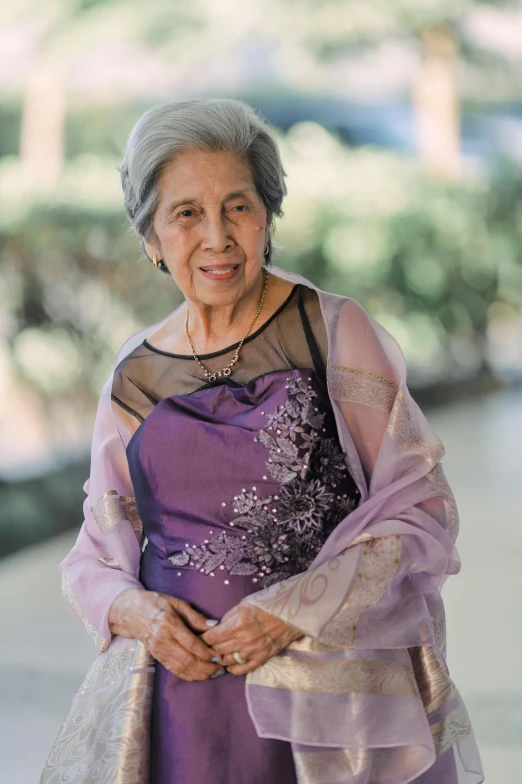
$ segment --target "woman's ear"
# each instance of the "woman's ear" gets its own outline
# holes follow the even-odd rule
[[[161,253],[158,246],[156,242],[152,239],[148,240],[142,235],[140,235],[141,242],[143,251],[146,256],[152,261],[155,257],[162,258]]]

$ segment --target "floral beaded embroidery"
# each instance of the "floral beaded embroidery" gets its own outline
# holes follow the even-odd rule
[[[286,384],[287,400],[267,417],[267,426],[254,438],[268,449],[267,470],[280,486],[278,494],[258,497],[255,490],[243,492],[233,498],[234,517],[228,524],[244,534],[224,532],[199,545],[188,546],[168,559],[176,566],[191,566],[208,575],[219,569],[225,570],[231,575],[253,575],[253,581],[265,587],[307,569],[334,528],[356,505],[356,501],[346,493],[335,493],[336,488],[350,478],[343,454],[334,438],[322,436],[325,415],[314,404],[315,392],[304,380],[289,377]]]

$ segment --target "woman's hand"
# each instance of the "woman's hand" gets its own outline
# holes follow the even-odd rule
[[[206,618],[186,602],[162,593],[134,588],[130,588],[120,594],[111,606],[108,618],[111,632],[125,637],[138,639],[144,643],[152,656],[163,664],[166,668],[183,680],[190,681],[206,680],[216,675],[219,671],[224,672],[218,654],[201,639],[195,632],[202,632],[210,629]]]
[[[222,665],[235,675],[244,675],[251,672],[287,647],[291,643],[300,638],[302,634],[279,619],[246,602],[241,602],[224,616],[220,623],[204,633],[201,638],[218,654],[222,656]],[[236,651],[248,661],[244,664],[238,664],[232,655]]]

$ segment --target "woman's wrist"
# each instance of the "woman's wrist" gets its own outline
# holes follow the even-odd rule
[[[113,632],[113,626],[119,626],[124,617],[135,602],[137,595],[143,593],[144,589],[136,587],[132,587],[124,590],[115,598],[110,607],[107,620],[108,620],[109,629]]]

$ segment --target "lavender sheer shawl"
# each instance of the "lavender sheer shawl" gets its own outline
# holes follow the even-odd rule
[[[447,576],[458,572],[461,564],[454,544],[458,530],[457,507],[441,466],[444,447],[407,390],[405,361],[396,340],[353,300],[324,292],[302,277],[271,266],[272,272],[290,281],[301,282],[317,291],[328,335],[328,389],[347,463],[360,491],[362,503],[337,526],[308,571],[249,596],[247,600],[299,629],[304,636],[247,677],[247,703],[259,735],[291,741],[299,784],[408,784],[430,768],[441,755],[454,753],[456,776],[439,784],[479,784],[484,781],[478,752],[466,709],[445,667],[445,613],[440,593]],[[47,760],[40,784],[107,782],[146,784],[148,777],[148,736],[154,661],[140,642],[111,635],[106,621],[111,602],[125,589],[137,586],[143,534],[134,499],[124,450],[130,435],[111,406],[112,375],[102,390],[93,438],[91,472],[86,486],[85,519],[75,546],[60,565],[65,603],[94,639],[99,655],[86,676]],[[121,349],[117,363],[173,315],[133,336]]]

